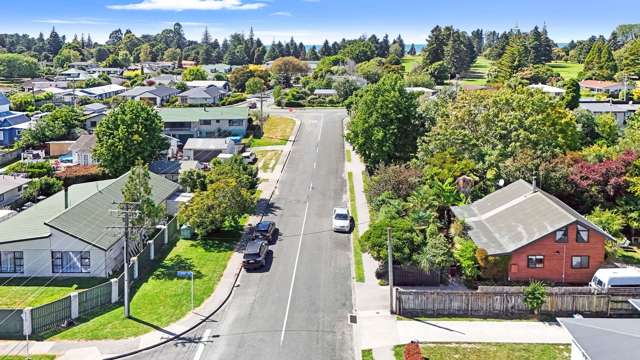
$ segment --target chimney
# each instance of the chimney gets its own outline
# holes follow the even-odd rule
[[[66,185],[64,188],[64,208],[65,210],[68,209],[69,205],[68,192],[68,188]]]

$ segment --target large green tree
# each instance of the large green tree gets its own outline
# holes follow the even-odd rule
[[[162,151],[167,149],[169,145],[163,134],[163,121],[155,109],[143,102],[135,101],[128,101],[121,104],[113,110],[99,123],[95,133],[97,138],[93,156],[99,161],[101,166],[112,176],[118,176],[126,172],[135,164],[138,159],[146,163],[156,159]]]
[[[7,78],[12,78],[33,77],[37,76],[40,69],[37,60],[31,57],[19,54],[0,54],[0,77]]]
[[[357,98],[352,110],[352,117],[348,126],[347,139],[370,167],[374,167],[380,164],[387,164],[397,161],[404,161],[409,160],[416,150],[417,139],[423,134],[425,129],[417,110],[417,100],[414,94],[407,93],[402,76],[391,74],[384,77],[377,83],[364,88]]]

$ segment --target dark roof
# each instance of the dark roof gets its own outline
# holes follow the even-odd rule
[[[181,168],[181,164],[180,161],[170,160],[158,160],[150,163],[149,167],[149,171],[153,172],[153,173],[161,175],[166,174],[178,174]]]
[[[81,152],[90,152],[94,148],[96,143],[96,139],[95,135],[81,135],[69,148],[70,151]]]
[[[190,89],[184,92],[177,95],[181,97],[194,98],[212,98],[220,95],[222,92],[218,87],[214,86],[210,86],[208,87],[199,87]]]
[[[591,360],[604,360],[615,359],[619,360],[632,359],[637,359],[638,351],[640,347],[640,319],[606,318],[558,318],[559,322],[571,335],[575,343],[584,354]]]
[[[96,112],[103,111],[109,108],[105,105],[100,103],[92,103],[84,106],[84,110],[88,112]]]
[[[114,203],[122,201],[122,189],[128,179],[129,173],[126,173],[103,189],[95,193],[79,203],[69,208],[52,219],[46,222],[46,224],[60,231],[105,250],[116,244],[121,237],[121,231],[108,230],[108,227],[122,226],[122,219],[110,214],[110,210],[114,208]],[[151,172],[149,182],[152,189],[152,198],[154,202],[161,203],[179,189],[179,185]]]
[[[468,233],[471,238],[479,247],[484,249],[491,255],[508,254],[530,243],[535,241],[556,230],[575,222],[579,222],[599,232],[608,238],[613,240],[613,237],[555,197],[539,189],[533,191],[532,185],[523,180],[519,180],[468,205],[451,207],[457,218],[464,220],[469,229]]]
[[[264,241],[260,240],[256,240],[248,242],[245,248],[245,253],[258,253],[261,245]]]
[[[10,103],[8,99],[4,94],[5,93],[0,92],[0,105],[9,105]]]
[[[10,111],[6,112],[0,112],[0,122],[6,122],[5,127],[8,127],[17,125],[25,123],[30,121],[30,118],[25,115],[24,113],[21,113]]]
[[[269,226],[274,222],[271,221],[262,221],[256,225],[255,229],[258,231],[264,231],[268,230]]]

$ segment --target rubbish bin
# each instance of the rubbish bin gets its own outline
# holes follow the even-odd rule
[[[193,235],[193,233],[192,228],[187,224],[185,224],[181,226],[180,230],[180,234],[182,239],[191,239]]]

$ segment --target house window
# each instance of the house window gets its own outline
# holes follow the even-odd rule
[[[200,125],[205,126],[210,126],[211,124],[211,120],[199,120]]]
[[[555,238],[556,242],[559,242],[564,243],[568,241],[567,231],[567,227],[563,227],[563,228],[556,230],[555,234]]]
[[[52,251],[52,273],[86,273],[90,272],[90,251]]]
[[[91,121],[90,123],[90,127],[93,128],[97,127],[97,121]]]
[[[241,119],[232,119],[234,120],[229,120],[229,126],[235,126],[235,127],[239,126],[243,126],[243,122],[245,122]]]
[[[572,256],[572,268],[577,269],[589,268],[589,256]]]
[[[540,256],[530,255],[532,256],[528,256],[528,268],[543,268],[544,266],[544,256]]]
[[[24,268],[23,251],[2,251],[0,254],[0,273],[24,273]]]
[[[577,226],[576,242],[581,243],[587,243],[589,240],[589,229],[579,224]]]

